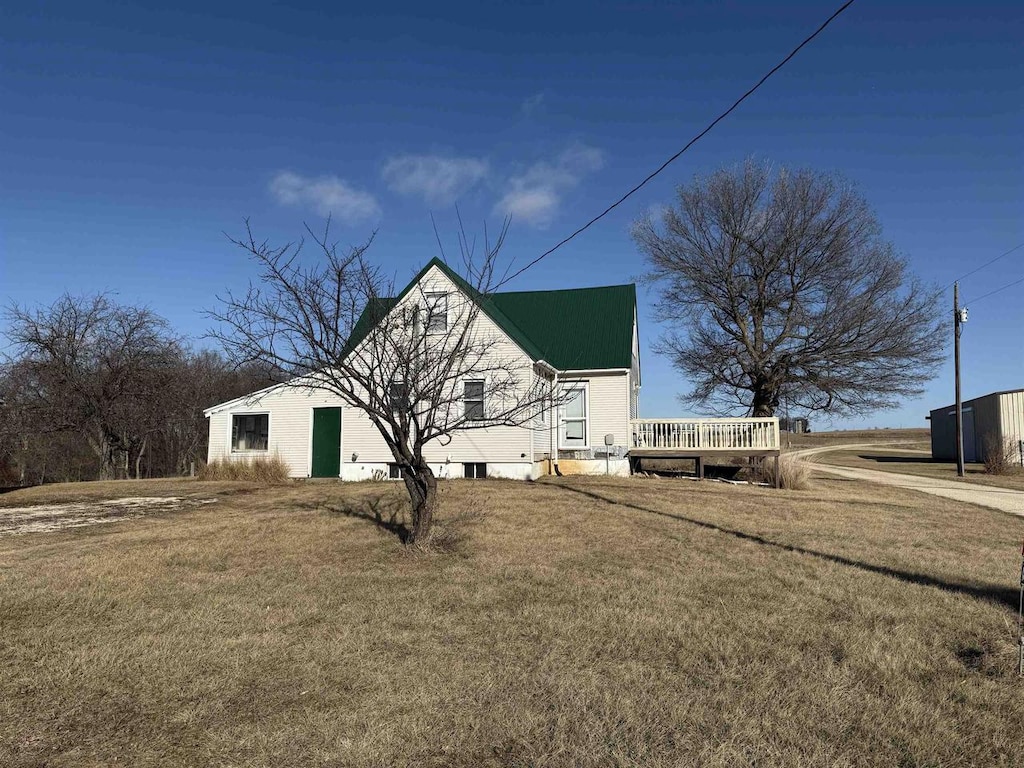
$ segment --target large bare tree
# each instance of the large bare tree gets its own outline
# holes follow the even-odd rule
[[[330,221],[320,235],[307,228],[315,254],[304,253],[305,239],[275,247],[256,239],[246,221],[246,236],[231,241],[247,253],[259,268],[259,278],[244,293],[222,296],[220,308],[209,313],[218,325],[210,332],[238,362],[263,362],[290,375],[289,386],[331,392],[347,405],[362,411],[381,435],[401,471],[410,500],[411,521],[406,540],[411,545],[428,541],[437,502],[437,481],[423,451],[434,440],[443,444],[458,432],[501,426],[521,426],[530,423],[552,393],[534,370],[530,360],[483,316],[491,292],[500,277],[495,273],[508,222],[492,243],[486,236],[480,250],[460,232],[461,276],[453,272],[455,286],[416,284],[406,295],[397,295],[395,282],[367,257],[371,241],[344,250],[330,240]]]
[[[657,219],[648,215],[635,223],[632,236],[648,262],[647,277],[658,290],[657,318],[669,326],[657,346],[694,385],[681,399],[713,413],[729,413],[741,408],[755,416],[773,416],[784,397],[794,408],[837,414],[861,413],[895,406],[900,398],[920,393],[942,358],[943,333],[936,293],[923,287],[882,235],[881,226],[865,199],[843,179],[814,171],[777,169],[750,161],[679,188],[675,204]]]
[[[148,436],[160,428],[161,414],[151,406],[160,396],[183,351],[181,345],[164,320],[145,307],[118,305],[105,295],[78,297],[66,294],[46,308],[10,307],[7,313],[9,328],[7,334],[15,353],[5,373],[6,409],[17,413],[24,430],[32,430],[35,435],[21,434],[24,440],[44,434],[65,435],[73,433],[86,442],[97,460],[101,480],[127,474],[145,452]]]

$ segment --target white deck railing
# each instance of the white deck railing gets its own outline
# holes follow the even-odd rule
[[[633,448],[690,451],[721,451],[742,449],[765,450],[780,450],[779,418],[773,417],[753,417],[749,418],[693,419],[633,419],[631,423]]]

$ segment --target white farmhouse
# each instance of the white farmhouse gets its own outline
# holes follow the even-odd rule
[[[384,302],[394,308],[415,288],[444,308],[450,300],[477,300],[481,310],[475,322],[485,323],[515,355],[526,378],[540,376],[558,391],[559,406],[542,410],[527,425],[494,427],[456,432],[444,445],[440,440],[430,443],[424,453],[438,478],[491,477],[530,479],[552,472],[629,474],[627,453],[636,440],[633,426],[641,383],[635,285],[625,285],[565,290],[494,293],[483,299],[443,262],[434,258],[398,296]],[[209,460],[241,460],[275,455],[287,463],[292,477],[330,477],[352,480],[399,476],[397,465],[379,432],[360,409],[347,405],[330,392],[281,384],[209,408]],[[467,381],[464,392],[466,408],[482,408],[479,390]]]

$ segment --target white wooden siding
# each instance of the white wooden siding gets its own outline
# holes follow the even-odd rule
[[[615,435],[615,445],[625,447],[630,446],[630,377],[628,371],[611,371],[607,373],[593,372],[582,374],[567,374],[559,380],[558,389],[562,391],[585,384],[589,394],[587,427],[588,431],[588,445],[591,450],[603,447],[605,434]],[[541,460],[550,452],[548,431],[536,431],[534,436],[533,455],[535,460]]]
[[[615,445],[628,447],[630,434],[629,415],[629,377],[626,372],[587,376],[590,386],[590,446],[601,448],[604,444],[604,436],[609,433],[615,436]]]
[[[314,391],[293,387],[279,387],[250,400],[237,403],[229,408],[212,414],[210,418],[210,439],[208,459],[246,460],[259,456],[278,456],[287,463],[291,477],[308,477],[309,471],[311,428],[311,409],[315,407],[339,407],[343,405],[339,397],[323,391]],[[270,413],[268,450],[264,452],[250,451],[235,453],[231,452],[231,427],[233,414]],[[343,447],[345,442],[344,430],[347,413],[343,413]]]
[[[424,453],[429,463],[445,462],[450,456],[452,464],[467,462],[530,462],[532,450],[532,429],[525,427],[493,427],[485,429],[461,431],[453,436],[446,446],[435,440],[425,446]],[[342,461],[358,464],[394,461],[383,438],[363,411],[347,408],[344,415]],[[473,331],[481,338],[496,341],[492,351],[497,360],[508,361],[513,368],[521,369],[524,389],[533,379],[532,360],[483,312],[477,315]],[[434,267],[425,274],[421,282],[423,292],[442,292],[450,294],[449,305],[449,319],[457,317],[460,311],[461,292],[440,269]],[[413,289],[407,296],[406,302],[420,301],[420,289]],[[358,454],[357,461],[352,461],[352,454]]]
[[[424,447],[424,454],[430,464],[443,463],[450,457],[452,463],[473,462],[519,462],[530,461],[531,441],[531,430],[527,427],[492,427],[485,429],[462,431],[454,434],[446,446],[435,440]],[[347,407],[344,414],[343,462],[357,464],[395,461],[382,436],[364,412]],[[353,454],[358,454],[357,459],[353,461]]]

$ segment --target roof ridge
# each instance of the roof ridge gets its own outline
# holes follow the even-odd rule
[[[596,286],[571,288],[541,289],[533,290],[511,291],[496,291],[491,295],[500,295],[504,296],[520,294],[557,293],[578,292],[596,290],[603,290],[615,288],[635,288],[638,283],[633,282],[621,284]]]

